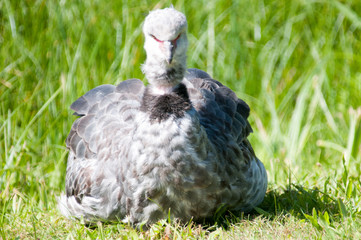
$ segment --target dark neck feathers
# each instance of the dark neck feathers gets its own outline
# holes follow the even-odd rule
[[[145,90],[142,103],[141,110],[145,112],[148,112],[150,116],[150,120],[153,122],[160,122],[166,120],[171,117],[178,118],[183,117],[186,111],[190,110],[192,106],[189,98],[186,86],[182,82],[175,87],[171,93],[160,95],[152,95],[149,86]]]

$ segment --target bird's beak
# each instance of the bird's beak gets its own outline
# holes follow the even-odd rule
[[[164,41],[164,51],[167,63],[170,64],[172,63],[174,55],[176,48],[176,43],[173,41]]]

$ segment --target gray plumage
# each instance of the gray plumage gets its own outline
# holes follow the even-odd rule
[[[170,215],[183,221],[191,219],[200,220],[212,216],[218,208],[224,206],[231,210],[248,212],[263,201],[267,185],[267,176],[264,166],[257,158],[247,138],[252,131],[247,119],[250,110],[247,104],[236,96],[234,92],[199,69],[186,69],[186,50],[188,45],[186,33],[187,23],[184,15],[172,8],[152,11],[146,19],[143,28],[146,40],[145,47],[147,58],[142,68],[150,84],[146,87],[139,79],[126,80],[117,86],[109,85],[102,85],[88,92],[73,103],[71,107],[79,117],[74,123],[66,141],[69,152],[66,177],[66,194],[59,198],[59,210],[69,218],[81,218],[88,222],[99,220],[108,221],[122,221],[134,224],[149,224]]]

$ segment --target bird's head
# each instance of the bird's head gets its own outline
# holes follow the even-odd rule
[[[143,27],[143,32],[145,36],[145,43],[144,47],[148,57],[154,58],[158,61],[170,65],[175,61],[179,60],[179,58],[186,54],[188,44],[186,32],[187,28],[187,21],[184,14],[172,8],[153,10],[146,18]]]
[[[144,48],[147,55],[146,61],[142,68],[149,82],[159,88],[166,88],[173,87],[182,81],[186,68],[186,54],[188,45],[187,34],[187,21],[184,14],[172,8],[152,10],[146,18],[143,27],[143,31],[145,38]]]

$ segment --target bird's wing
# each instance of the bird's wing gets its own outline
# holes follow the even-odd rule
[[[210,159],[217,166],[215,170],[220,177],[221,181],[220,197],[223,203],[228,205],[231,209],[245,211],[249,211],[263,200],[267,185],[267,176],[263,165],[257,158],[247,138],[252,131],[252,128],[247,120],[250,110],[247,104],[242,100],[237,98],[236,94],[231,90],[212,78],[206,73],[197,69],[190,69],[186,75],[186,78],[182,81],[186,84],[190,98],[194,107],[198,112],[201,125],[205,128],[208,138],[212,143],[217,157]]]
[[[118,86],[108,85],[101,85],[91,90],[77,100],[71,105],[71,109],[74,110],[76,115],[81,116],[73,124],[67,139],[66,144],[69,149],[66,189],[67,196],[75,196],[77,201],[81,201],[82,196],[90,193],[92,189],[92,182],[97,181],[96,177],[101,178],[101,173],[94,166],[99,166],[99,162],[112,158],[112,154],[120,149],[114,149],[113,143],[120,139],[124,139],[131,130],[133,125],[133,120],[139,109],[141,102],[144,89],[143,83],[138,79],[132,79],[122,82]]]
[[[213,79],[204,71],[197,69],[188,69],[186,76],[186,84],[190,98],[194,107],[198,112],[200,116],[200,122],[206,130],[210,140],[215,144],[223,148],[227,142],[227,139],[231,139],[236,141],[239,145],[252,132],[252,128],[247,120],[250,110],[249,106],[242,100],[238,98],[234,92],[219,82]]]

